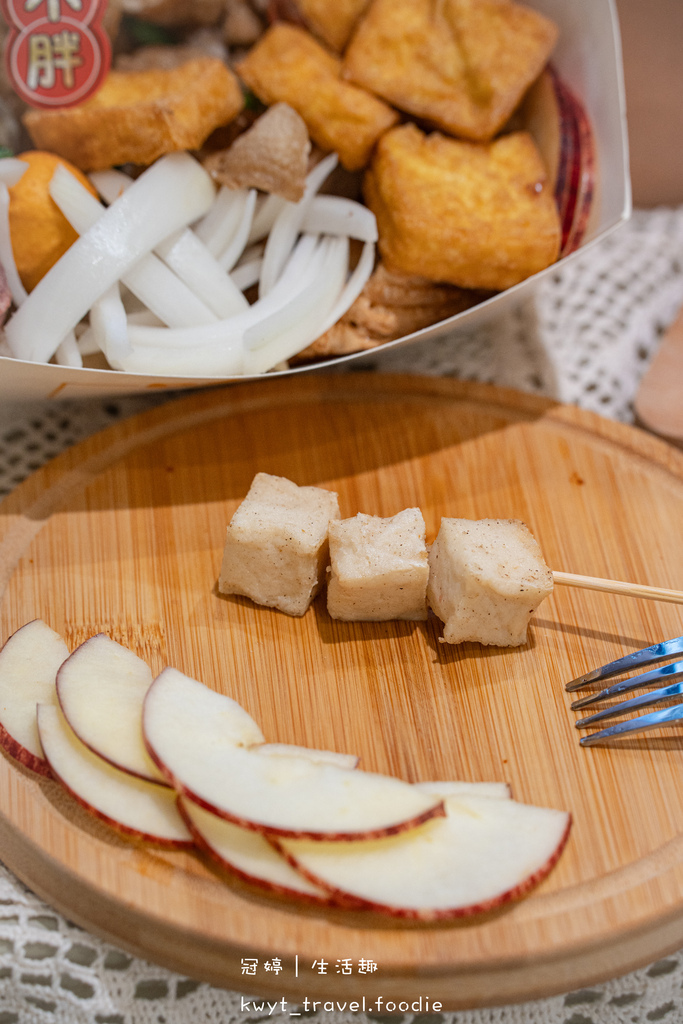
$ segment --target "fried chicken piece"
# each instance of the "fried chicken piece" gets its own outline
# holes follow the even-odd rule
[[[272,26],[237,67],[238,74],[263,103],[269,106],[277,102],[285,102],[295,109],[305,121],[312,140],[323,150],[337,152],[342,165],[350,170],[362,169],[368,162],[377,139],[398,120],[398,113],[364,89],[341,80],[341,61],[330,53],[305,30],[279,21]]]
[[[372,349],[387,341],[403,337],[423,328],[442,321],[472,306],[487,296],[482,293],[465,291],[450,285],[440,285],[421,277],[392,272],[379,263],[360,295],[341,319],[299,355],[297,361],[345,354]]]
[[[489,140],[502,128],[548,60],[559,34],[556,25],[543,15],[513,0],[373,0],[350,42],[344,58],[344,77],[378,94],[402,110],[432,123],[451,134],[471,140]]]
[[[249,130],[238,136],[229,149],[212,154],[203,161],[204,166],[218,184],[234,189],[245,188],[256,188],[262,191],[279,195],[292,202],[298,202],[303,196],[311,146],[305,123],[298,113],[285,103],[277,103],[258,118]]]
[[[148,165],[167,152],[198,148],[213,130],[232,121],[243,108],[244,98],[237,78],[218,58],[201,57],[169,70],[155,69],[144,71],[111,71],[99,92],[81,106],[48,110],[31,110],[24,117],[24,123],[37,149],[53,151],[84,171],[98,170],[129,162]]]
[[[498,291],[509,287],[552,264],[558,258],[561,232],[558,213],[541,158],[528,132],[515,132],[488,143],[475,143],[452,139],[437,133],[426,135],[411,123],[393,129],[381,139],[363,185],[366,202],[377,218],[380,253],[389,268],[407,274],[417,274],[464,288]]]

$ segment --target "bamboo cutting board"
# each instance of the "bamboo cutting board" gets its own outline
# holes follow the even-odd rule
[[[355,624],[330,621],[322,596],[301,620],[216,593],[225,526],[258,470],[338,490],[343,517],[362,511],[388,517],[408,505],[422,508],[432,541],[442,516],[522,518],[530,525],[552,568],[678,589],[683,586],[683,455],[655,438],[584,412],[506,391],[446,380],[354,374],[265,381],[197,394],[125,422],[75,447],[33,475],[0,506],[0,634],[3,639],[30,618],[42,617],[74,646],[99,630],[130,646],[157,671],[168,663],[239,700],[258,721],[267,738],[357,753],[364,768],[412,779],[508,780],[517,800],[571,810],[573,833],[556,869],[528,898],[484,919],[417,927],[370,915],[308,911],[223,878],[197,856],[130,844],[92,820],[51,782],[38,780],[0,756],[0,856],[25,882],[69,917],[125,948],[196,978],[277,998],[365,1002],[368,1010],[407,1000],[431,1011],[534,998],[617,975],[683,945],[683,735],[651,733],[615,748],[580,749],[565,682],[590,668],[651,642],[683,633],[678,607],[568,588],[556,591],[535,613],[527,646],[513,649],[441,645],[440,622]],[[254,975],[243,975],[242,959],[257,961]]]

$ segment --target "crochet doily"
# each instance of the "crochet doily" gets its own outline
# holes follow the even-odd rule
[[[533,297],[497,323],[451,338],[443,338],[373,353],[346,367],[455,376],[513,387],[573,403],[623,422],[633,422],[633,396],[662,333],[683,303],[683,208],[636,212],[630,223],[602,242],[583,251],[540,284]],[[0,1024],[203,1024],[290,1024],[295,1004],[280,1005],[273,1011],[259,998],[213,988],[128,955],[66,921],[0,866]],[[646,1024],[653,1021],[683,1022],[683,951],[626,976],[577,992],[510,1007],[437,1014],[347,1013],[326,1009],[301,1014],[314,1024],[495,1024]],[[0,410],[0,494],[8,492],[35,469],[69,445],[127,415],[169,398],[144,396],[102,401],[35,403]]]

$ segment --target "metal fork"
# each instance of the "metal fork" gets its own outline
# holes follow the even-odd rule
[[[612,705],[584,718],[577,720],[575,724],[578,729],[591,727],[611,718],[625,714],[683,695],[683,661],[675,661],[626,679],[572,702],[571,709],[578,710],[639,688],[651,686],[663,681],[668,681],[668,685]],[[635,669],[658,663],[683,652],[683,636],[650,646],[609,663],[566,684],[566,690],[572,692]],[[609,742],[619,737],[683,722],[683,702],[674,706],[635,717],[583,737],[579,742],[584,746]]]

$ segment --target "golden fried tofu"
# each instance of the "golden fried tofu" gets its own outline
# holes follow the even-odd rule
[[[511,0],[373,0],[352,38],[344,58],[344,77],[378,94],[402,110],[426,120],[453,135],[477,141],[488,141],[502,128],[548,60],[558,34],[557,26],[542,14]]]
[[[341,61],[330,53],[305,30],[299,27],[281,22],[273,25],[238,65],[238,74],[263,103],[271,105],[277,102],[285,102],[295,109],[305,121],[312,140],[323,150],[337,152],[342,165],[352,171],[366,166],[378,138],[398,121],[398,113],[364,89],[341,80]]]
[[[277,103],[260,116],[249,129],[237,137],[228,149],[213,153],[203,161],[203,165],[217,183],[233,189],[252,188],[279,195],[292,202],[297,202],[303,197],[311,147],[305,123],[298,113],[285,103]]]
[[[334,4],[326,0],[297,0],[297,6],[304,20],[314,34],[338,53],[342,53],[359,19],[368,5],[369,0],[335,0]]]
[[[447,137],[439,133],[425,134],[411,123],[391,129],[380,141],[363,185],[366,202],[377,218],[380,252],[389,269],[408,274],[417,274],[470,289],[503,290],[553,263],[559,255],[560,223],[554,198],[546,181],[546,170],[530,134],[524,131],[504,135],[490,143],[474,143]]]
[[[144,71],[111,71],[99,92],[81,106],[51,110],[32,110],[25,115],[24,123],[36,147],[55,152],[86,172],[129,162],[148,165],[167,152],[198,148],[213,130],[232,121],[243,108],[244,99],[237,77],[217,58],[201,57],[169,70],[155,69]]]

